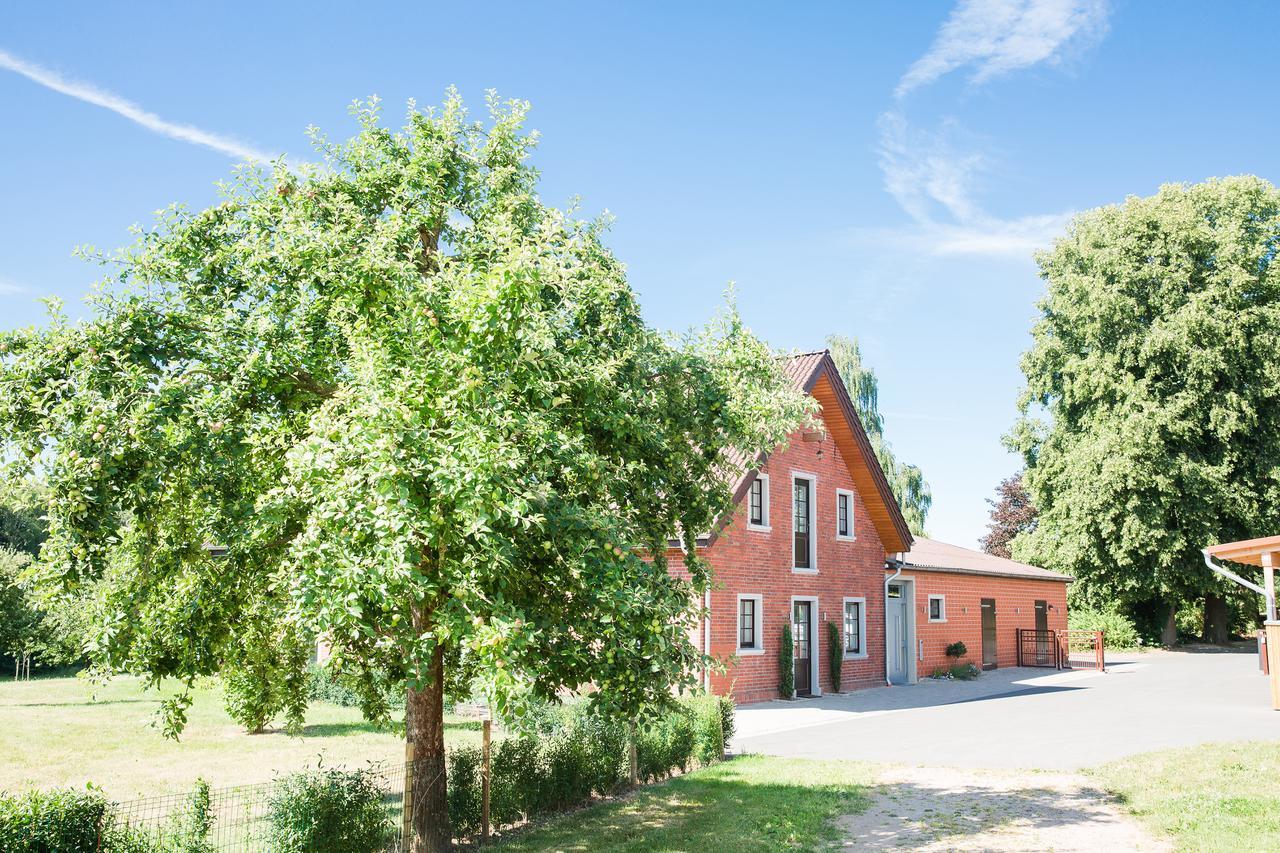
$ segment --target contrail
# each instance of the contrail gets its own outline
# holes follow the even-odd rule
[[[0,67],[17,73],[44,87],[79,100],[110,110],[156,133],[178,140],[207,147],[235,158],[270,162],[276,156],[259,150],[231,138],[203,130],[193,126],[169,121],[124,98],[86,83],[66,79],[54,71],[25,61],[0,48]]]

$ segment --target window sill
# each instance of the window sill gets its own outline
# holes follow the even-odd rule
[[[814,575],[818,574],[818,570],[815,568],[806,568],[792,567],[792,573],[797,574],[801,574]]]
[[[765,525],[758,525],[748,522],[747,529],[753,531],[763,533],[770,533],[772,530],[771,526]]]
[[[948,620],[944,618],[938,619],[929,618],[927,621],[931,624],[945,624]]]
[[[856,536],[845,536],[837,534],[836,537],[836,541],[843,542],[856,542]]]
[[[860,660],[864,660],[868,658],[868,652],[854,653],[850,653],[846,652],[843,656],[843,660],[847,661]]]
[[[757,656],[765,654],[763,648],[750,649],[740,648],[736,651],[738,656]]]

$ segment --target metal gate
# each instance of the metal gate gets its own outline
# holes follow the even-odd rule
[[[1023,629],[1023,627],[1016,630],[1017,666],[1059,668],[1058,643],[1054,630]]]
[[[1105,672],[1104,638],[1102,631],[1065,630],[1059,633],[1059,667],[1065,669],[1094,669]]]
[[[1094,669],[1105,672],[1103,631],[1021,629],[1016,629],[1017,666],[1063,669]]]

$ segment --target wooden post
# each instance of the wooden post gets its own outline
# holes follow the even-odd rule
[[[1095,634],[1095,643],[1096,665],[1097,671],[1101,672],[1105,671],[1104,631],[1097,631]]]
[[[491,720],[486,718],[483,722],[482,735],[482,840],[488,842],[490,834],[490,792],[491,766],[490,762],[491,748]]]
[[[634,723],[629,723],[628,747],[629,769],[629,782],[630,786],[635,787],[639,785],[638,764],[638,758],[636,742],[636,729]]]
[[[403,811],[402,842],[406,851],[410,848],[413,838],[413,804],[414,748],[412,743],[407,742],[405,753],[405,769],[403,799]]]
[[[1280,710],[1280,621],[1270,620],[1265,625],[1267,645],[1269,676],[1273,709]]]

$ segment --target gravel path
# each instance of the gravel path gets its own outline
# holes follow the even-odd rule
[[[870,807],[863,813],[837,819],[846,836],[845,847],[861,850],[1068,851],[1164,851],[1172,849],[1168,843],[1154,838],[1084,777],[1074,774],[917,767],[889,769],[882,773]]]

